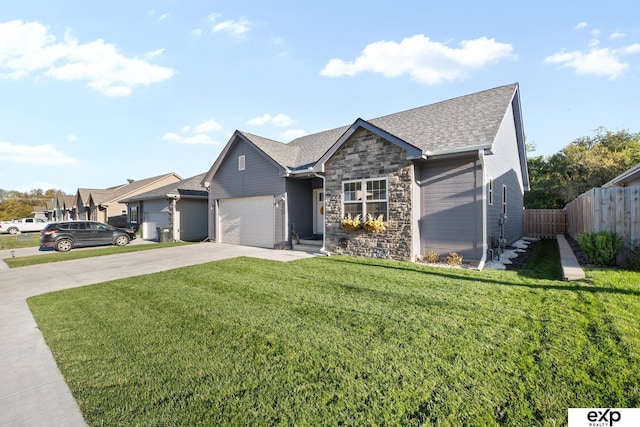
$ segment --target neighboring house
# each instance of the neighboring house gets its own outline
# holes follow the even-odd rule
[[[72,195],[58,195],[55,199],[51,221],[62,221],[73,220],[77,219],[76,215],[76,211],[75,204],[76,196]]]
[[[341,254],[412,261],[432,250],[445,257],[452,250],[483,267],[490,247],[498,241],[510,243],[522,237],[523,193],[529,186],[520,102],[519,87],[516,83],[370,120],[357,119],[352,125],[298,138],[286,144],[239,131],[235,132],[203,180],[203,186],[209,189],[209,238],[219,242],[268,247],[289,246],[293,225],[301,237],[322,238],[324,251]],[[340,224],[347,214],[381,216],[387,229],[378,233],[344,231]]]
[[[139,223],[143,239],[158,239],[157,227],[166,227],[170,228],[170,236],[171,240],[194,241],[205,240],[208,236],[208,192],[201,186],[201,182],[204,177],[205,173],[118,201],[128,206],[129,218],[129,223]]]
[[[41,219],[45,221],[48,221],[47,211],[47,207],[45,206],[33,206],[32,211],[33,217],[37,219]]]
[[[136,181],[126,184],[105,189],[99,189],[79,188],[76,193],[75,202],[76,211],[78,212],[78,219],[83,220],[93,220],[111,224],[117,226],[127,226],[128,213],[126,204],[118,202],[119,200],[132,197],[181,180],[180,176],[174,173],[170,173]]]
[[[614,178],[610,181],[606,183],[602,186],[603,188],[616,187],[625,187],[640,186],[640,163]]]

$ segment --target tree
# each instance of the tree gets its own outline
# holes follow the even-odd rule
[[[528,162],[531,191],[525,194],[525,208],[562,208],[581,194],[595,187],[599,187],[631,167],[640,162],[640,133],[631,133],[626,130],[613,132],[601,127],[596,130],[594,136],[590,136],[579,138],[563,148],[560,152],[545,158],[541,156],[528,158]]]
[[[33,206],[44,206],[47,200],[51,200],[60,195],[66,195],[62,190],[51,189],[44,191],[41,189],[33,189],[28,192],[21,192],[13,190],[6,190],[0,189],[0,220],[8,220],[15,218],[32,217]]]

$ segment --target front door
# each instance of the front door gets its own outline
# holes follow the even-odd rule
[[[314,226],[313,229],[314,234],[318,234],[322,235],[324,228],[324,213],[325,209],[324,204],[324,189],[316,189],[313,191],[314,195],[314,201],[313,206],[314,210],[313,221]]]

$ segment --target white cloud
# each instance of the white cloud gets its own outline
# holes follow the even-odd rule
[[[583,75],[594,75],[607,77],[612,80],[621,77],[629,68],[629,64],[621,61],[621,56],[640,53],[640,44],[636,44],[618,49],[604,48],[599,48],[597,43],[591,41],[589,50],[585,52],[581,51],[561,51],[545,58],[545,62],[559,65],[564,68],[568,68],[573,69],[576,74]]]
[[[588,27],[588,25],[585,21],[579,23],[572,29],[576,30],[583,29]]]
[[[249,120],[247,124],[256,126],[260,126],[265,124],[269,122],[271,120],[272,116],[266,113],[262,115]]]
[[[630,45],[623,48],[619,50],[621,54],[633,54],[640,53],[640,43],[635,43],[637,44]]]
[[[626,37],[626,34],[621,32],[614,32],[608,37],[611,39],[618,39]]]
[[[67,136],[67,142],[73,142],[77,141],[77,137],[76,135],[72,133]]]
[[[197,133],[207,133],[217,131],[222,129],[222,126],[214,119],[210,119],[196,126],[195,125],[194,131]]]
[[[160,48],[146,53],[145,54],[144,56],[148,58],[152,58],[160,56],[164,53],[165,49],[164,48]]]
[[[283,140],[286,141],[291,141],[295,139],[303,136],[307,134],[303,129],[288,129],[280,134]]]
[[[199,37],[201,36],[203,32],[202,29],[198,28],[196,28],[191,31],[191,35],[195,37]]]
[[[213,118],[194,126],[190,125],[182,126],[181,133],[169,132],[162,136],[162,141],[174,142],[187,145],[194,145],[198,144],[209,145],[221,145],[218,141],[213,138],[210,134],[221,130],[224,128]]]
[[[176,133],[170,132],[163,135],[162,140],[167,141],[175,142],[179,142],[184,138]]]
[[[360,56],[351,62],[338,59],[331,59],[319,73],[324,76],[331,77],[353,76],[366,71],[379,73],[389,78],[409,74],[414,81],[425,84],[436,84],[446,81],[452,81],[467,78],[471,71],[483,68],[491,63],[495,63],[505,58],[513,57],[513,47],[509,44],[498,42],[494,39],[483,37],[477,39],[461,41],[459,48],[453,48],[443,43],[433,41],[422,34],[403,39],[401,43],[381,41],[367,45]]]
[[[243,17],[238,20],[226,20],[221,22],[217,22],[218,18],[222,17],[222,14],[211,14],[208,19],[214,23],[212,30],[212,32],[226,32],[233,36],[240,36],[245,33],[248,32],[252,22]]]
[[[259,126],[267,124],[271,124],[277,126],[289,126],[295,123],[293,119],[281,113],[276,115],[275,117],[267,113],[249,120],[246,124],[257,126]]]
[[[61,152],[54,146],[50,144],[35,146],[22,145],[5,142],[0,142],[0,161],[6,161],[21,164],[50,165],[65,165],[78,163],[77,161]]]
[[[157,20],[161,21],[166,20],[170,15],[169,13],[165,13],[163,14],[157,18],[159,19]]]
[[[91,89],[96,90],[108,96],[125,96],[131,94],[135,86],[145,86],[165,80],[173,76],[174,72],[172,69],[155,65],[136,57],[126,57],[119,53],[115,45],[107,43],[100,39],[82,44],[67,31],[62,42],[57,42],[55,36],[49,33],[49,29],[38,22],[24,22],[17,20],[0,23],[0,77],[11,78],[23,78],[32,73],[37,73],[54,79],[68,81],[84,80]],[[162,49],[151,52],[153,54],[162,53]]]

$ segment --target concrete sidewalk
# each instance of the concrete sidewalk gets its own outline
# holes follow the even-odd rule
[[[279,261],[289,261],[316,256],[309,253],[285,250],[277,250],[213,243],[196,244],[76,260],[10,269],[0,269],[0,364],[0,426],[85,426],[84,419],[49,350],[26,303],[28,297],[40,294],[128,277],[164,271],[181,267],[241,256],[260,258]],[[15,256],[41,253],[37,248],[15,249]],[[11,257],[6,255],[6,249],[0,253],[0,259]]]

